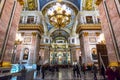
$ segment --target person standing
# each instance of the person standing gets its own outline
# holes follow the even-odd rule
[[[81,77],[80,70],[78,64],[76,64],[76,67],[77,77]]]
[[[113,67],[111,67],[109,66],[106,71],[107,79],[108,80],[115,80],[115,72],[113,71]]]
[[[105,70],[103,66],[103,64],[100,69],[101,69],[101,75],[102,75],[104,80],[106,79],[105,74]]]
[[[97,68],[95,64],[93,64],[92,69],[92,71],[94,75],[94,80],[97,80],[97,74],[96,76],[97,72]]]
[[[41,75],[40,74],[40,66],[41,66],[38,62],[37,64],[37,69],[36,67],[37,72],[37,76]]]
[[[86,68],[85,63],[83,63],[81,69],[85,76]]]
[[[120,80],[120,73],[118,68],[116,66],[115,69],[115,74],[116,80]]]
[[[45,65],[42,65],[41,74],[42,72],[42,79],[44,79],[45,75]]]

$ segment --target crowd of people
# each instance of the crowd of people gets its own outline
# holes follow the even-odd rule
[[[102,65],[99,70],[98,66],[95,65],[97,64],[92,64],[91,66],[87,66],[84,64],[81,65],[76,63],[77,64],[73,64],[72,67],[73,73],[73,77],[80,77],[81,79],[82,74],[81,76],[81,71],[85,76],[87,71],[88,71],[92,73],[94,77],[94,80],[97,80],[97,75],[99,71],[102,77],[103,75],[103,79],[101,80],[105,79],[103,80],[120,80],[120,74],[119,69],[115,68],[117,67],[111,66],[109,66],[106,70]],[[48,65],[37,65],[37,75],[41,75],[42,75],[42,79],[44,79],[45,75],[45,71],[48,70],[52,72],[54,74],[55,71],[59,72],[59,66],[57,65],[50,65],[52,66]],[[41,74],[40,73],[41,70]]]

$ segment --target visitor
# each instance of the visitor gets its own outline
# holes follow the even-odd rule
[[[115,80],[115,73],[113,69],[113,67],[108,66],[107,71],[106,69],[107,80]]]
[[[37,69],[36,67],[37,72],[37,76],[41,75],[40,74],[40,68],[41,66],[39,62],[37,64]]]
[[[42,79],[44,79],[45,75],[45,65],[42,65],[41,71],[42,75]]]
[[[97,80],[97,68],[95,64],[93,64],[92,67],[92,71],[94,75],[94,80]]]
[[[115,69],[115,76],[116,80],[120,80],[120,73],[118,68],[116,66]]]
[[[101,76],[102,75],[104,80],[106,79],[105,74],[105,70],[103,66],[103,64],[100,68],[101,72]]]
[[[86,68],[85,63],[83,63],[81,69],[85,76]]]
[[[80,70],[78,64],[76,64],[76,67],[77,77],[81,77]]]

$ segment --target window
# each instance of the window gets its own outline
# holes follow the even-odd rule
[[[20,18],[20,23],[22,23],[23,17],[22,15]]]
[[[93,23],[93,21],[92,16],[86,16],[86,22],[89,23]]]
[[[34,16],[28,16],[27,21],[27,23],[32,24],[34,23]]]
[[[46,43],[48,43],[48,39],[46,39]]]
[[[75,42],[73,38],[72,41],[73,44]]]

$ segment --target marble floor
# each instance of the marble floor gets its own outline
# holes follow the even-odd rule
[[[48,71],[46,71],[45,76],[45,78],[43,79],[41,79],[41,75],[39,75],[33,80],[94,80],[94,78],[93,73],[92,73],[89,71],[88,70],[84,76],[83,72],[79,72],[81,73],[81,77],[73,77],[73,72],[71,68],[67,69],[68,68],[64,69],[60,69],[59,72],[53,72],[55,73]],[[105,80],[101,78],[103,77],[98,74],[97,75],[97,80]]]

